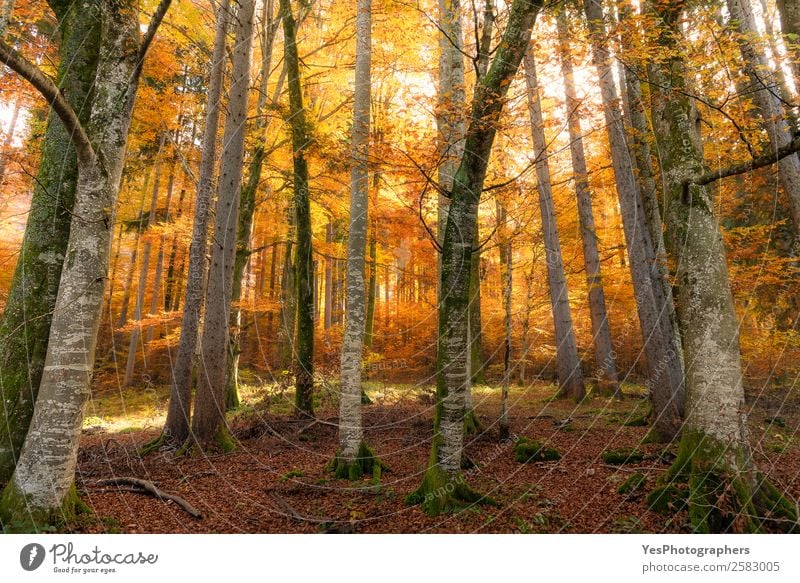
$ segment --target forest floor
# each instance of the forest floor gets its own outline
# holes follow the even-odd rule
[[[476,466],[465,471],[468,484],[499,502],[499,506],[474,506],[433,519],[403,501],[419,484],[429,456],[433,413],[432,389],[371,382],[367,392],[374,402],[364,407],[365,438],[388,467],[376,485],[369,477],[354,483],[336,479],[326,468],[337,450],[337,407],[332,389],[323,387],[317,405],[317,423],[291,416],[291,391],[255,381],[243,390],[243,405],[229,416],[237,447],[233,453],[175,457],[169,450],[139,457],[138,448],[157,436],[168,398],[167,388],[96,390],[87,418],[78,461],[78,489],[92,513],[67,526],[73,532],[174,533],[300,533],[333,532],[396,533],[577,533],[684,532],[686,517],[679,513],[666,517],[648,510],[645,497],[668,466],[676,447],[644,443],[648,428],[624,425],[648,411],[641,387],[625,385],[625,401],[595,397],[578,404],[551,400],[555,387],[542,382],[526,387],[512,387],[510,417],[512,436],[541,440],[562,453],[560,461],[519,463],[514,458],[514,441],[500,442],[496,422],[500,411],[499,387],[477,386],[473,395],[484,432],[466,439],[466,453]],[[800,393],[774,390],[748,402],[752,446],[757,465],[796,500],[800,497]],[[161,490],[182,497],[202,513],[202,519],[191,518],[178,505],[116,487],[96,484],[101,479],[124,476],[152,480]],[[645,455],[639,464],[611,465],[602,460],[603,451],[633,448]],[[646,476],[643,487],[630,494],[618,494],[618,487],[636,471]]]

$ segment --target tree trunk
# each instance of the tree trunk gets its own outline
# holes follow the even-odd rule
[[[235,43],[233,51],[231,80],[223,142],[225,146],[221,159],[219,182],[206,295],[206,306],[201,346],[201,358],[199,367],[195,409],[192,421],[192,435],[197,444],[203,449],[214,443],[227,450],[234,446],[228,434],[225,418],[227,363],[229,348],[229,323],[235,262],[243,164],[245,130],[249,89],[255,0],[240,0],[235,23]]]
[[[141,332],[141,322],[143,313],[152,245],[151,239],[146,236],[140,267],[140,273],[138,282],[136,300],[133,317],[136,323],[130,335],[126,366],[123,383],[124,386],[131,386],[133,382],[133,376]],[[161,164],[160,155],[163,150],[165,138],[162,134],[159,146],[154,179],[147,222],[144,232],[149,233],[155,225],[157,207],[160,188],[161,170]],[[146,368],[146,354],[143,345],[142,348],[145,370]]]
[[[302,93],[296,37],[296,25],[291,8],[290,0],[280,0],[285,42],[285,54],[290,102],[290,122],[292,135],[294,188],[294,204],[297,238],[294,266],[296,301],[296,340],[294,350],[294,371],[296,388],[295,405],[298,414],[313,416],[313,360],[314,344],[312,242],[308,173],[305,151],[309,141]]]
[[[556,354],[559,384],[558,397],[563,398],[571,398],[577,401],[582,400],[586,394],[574,332],[567,284],[561,251],[554,206],[548,158],[534,56],[532,49],[527,51],[524,60],[529,109],[538,183],[539,201],[546,257],[549,291],[555,330]]]
[[[769,70],[765,58],[753,45],[751,39],[757,32],[755,20],[749,0],[726,0],[732,24],[738,31],[737,40],[743,61],[743,68],[750,81],[752,96],[761,117],[763,127],[773,149],[785,147],[793,138],[782,103],[772,88],[768,88],[761,76],[762,71]],[[786,156],[778,162],[778,175],[787,197],[794,227],[793,255],[800,256],[800,158],[796,156]]]
[[[441,289],[450,290],[440,304],[438,349],[437,354],[437,398],[430,463],[419,489],[408,498],[409,503],[421,503],[426,513],[436,515],[464,504],[487,500],[469,488],[460,473],[464,433],[465,389],[471,372],[467,369],[470,265],[478,206],[498,122],[511,81],[517,71],[530,40],[531,30],[542,2],[532,0],[515,0],[510,8],[507,27],[490,68],[476,87],[463,155],[454,179],[446,229],[442,247]]]
[[[31,424],[14,474],[0,498],[0,519],[5,523],[21,521],[38,529],[58,517],[70,516],[76,501],[74,478],[84,408],[89,397],[97,338],[106,284],[116,202],[143,53],[150,44],[140,44],[138,11],[130,2],[100,2],[102,36],[95,85],[96,91],[89,123],[83,127],[68,106],[60,101],[59,90],[49,87],[22,65],[8,63],[47,95],[64,122],[72,125],[72,135],[78,152],[79,168],[74,209],[62,273],[53,315],[43,374]],[[160,5],[156,13],[162,17],[169,3]]]
[[[365,473],[371,474],[376,467],[375,457],[364,441],[361,406],[361,370],[366,324],[366,284],[365,280],[367,229],[369,222],[369,177],[368,173],[371,89],[371,0],[358,0],[356,10],[356,47],[355,90],[353,112],[351,185],[349,231],[347,251],[346,284],[346,307],[345,326],[341,356],[341,382],[339,424],[339,441],[340,449],[334,461],[334,471],[338,477],[355,480]]]
[[[162,434],[164,439],[174,444],[183,443],[189,436],[189,425],[191,405],[192,373],[198,338],[207,267],[206,261],[208,214],[214,182],[214,171],[217,153],[216,147],[223,76],[225,65],[225,47],[229,16],[230,0],[222,0],[217,10],[215,35],[209,80],[199,177],[194,213],[193,230],[189,250],[189,259],[179,345],[172,376],[172,384],[167,416]]]
[[[497,210],[498,232],[501,233],[498,244],[499,250],[502,287],[502,301],[504,317],[503,364],[503,380],[501,396],[501,410],[499,422],[500,439],[505,440],[509,438],[508,404],[511,368],[511,343],[513,264],[512,243],[508,236],[507,217],[506,209],[497,198],[496,203]]]
[[[795,81],[800,81],[800,4],[795,0],[776,0],[776,4],[780,14],[781,28],[784,35],[788,40],[787,47],[792,65]]]
[[[748,444],[737,319],[729,284],[724,247],[710,192],[705,186],[685,185],[685,181],[702,172],[704,168],[697,113],[686,89],[686,72],[681,49],[678,19],[682,3],[661,6],[658,16],[663,25],[658,44],[672,57],[652,66],[654,126],[658,143],[667,203],[668,246],[677,266],[680,293],[678,314],[682,325],[686,363],[686,423],[681,439],[678,457],[649,499],[652,506],[674,513],[676,496],[687,507],[691,526],[698,532],[755,532],[767,529],[789,530],[798,528],[796,509],[754,467]],[[686,490],[675,485],[679,482],[687,483]]]
[[[675,335],[664,329],[651,270],[656,268],[648,259],[655,256],[649,231],[644,221],[644,212],[634,168],[627,142],[619,101],[613,79],[606,42],[606,34],[600,0],[585,0],[585,8],[592,44],[592,59],[598,75],[611,151],[612,164],[617,187],[630,268],[635,292],[638,313],[644,344],[644,350],[650,373],[647,383],[654,409],[654,420],[651,439],[669,441],[680,432],[684,396],[682,366],[679,349],[675,344]]]
[[[31,420],[43,370],[52,320],[67,244],[78,176],[78,165],[74,146],[66,129],[54,112],[49,117],[23,241],[0,324],[0,398],[4,423],[0,427],[0,486],[10,479]],[[90,108],[82,106],[89,102],[96,71],[100,39],[100,32],[97,20],[99,9],[97,3],[90,2],[80,9],[72,3],[53,1],[52,5],[62,32],[57,80],[65,98],[75,106],[82,123],[88,120]]]
[[[175,167],[176,159],[174,156],[170,166],[166,192],[165,209],[165,217],[158,243],[159,245],[154,276],[154,280],[149,313],[153,315],[158,315],[163,304],[161,301],[161,286],[163,274],[164,258],[166,239],[163,227],[170,222],[170,210],[174,188],[175,178]],[[148,345],[152,342],[155,330],[155,326],[148,326],[145,344]]]
[[[576,93],[574,81],[572,58],[569,48],[570,38],[566,15],[563,10],[557,14],[558,39],[558,49],[565,92],[571,160],[575,179],[575,187],[588,292],[589,304],[595,354],[595,365],[600,393],[621,397],[616,364],[616,357],[613,347],[602,279],[597,234],[595,226],[585,153],[583,143],[580,116],[580,102]]]

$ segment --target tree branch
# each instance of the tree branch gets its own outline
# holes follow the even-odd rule
[[[95,152],[87,134],[77,115],[57,86],[49,79],[33,64],[4,42],[0,40],[0,60],[20,76],[28,81],[38,92],[44,96],[61,120],[70,136],[76,148],[78,158],[82,164],[91,164],[95,158]]]
[[[139,66],[140,68],[158,29],[166,14],[171,4],[172,0],[161,0],[152,16],[149,24],[141,43],[139,50]]]
[[[800,151],[800,136],[796,136],[793,141],[775,150],[757,156],[747,161],[735,164],[713,171],[709,171],[684,180],[683,185],[685,195],[691,185],[703,186],[724,178],[748,172],[771,165],[779,161]]]

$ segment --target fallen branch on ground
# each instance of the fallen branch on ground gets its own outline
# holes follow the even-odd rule
[[[179,496],[165,492],[157,487],[150,481],[132,477],[118,477],[114,478],[100,480],[95,483],[96,486],[117,485],[117,486],[124,485],[132,486],[135,488],[123,490],[143,494],[147,494],[159,499],[173,501],[191,516],[198,519],[202,519],[202,514],[184,499]]]

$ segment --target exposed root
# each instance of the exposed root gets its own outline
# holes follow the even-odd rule
[[[677,459],[647,498],[649,508],[662,513],[670,513],[687,510],[689,525],[695,533],[721,533],[800,532],[797,509],[794,504],[780,493],[764,474],[739,468],[749,468],[745,451],[735,451],[711,437],[700,432],[693,432],[683,435]]]

